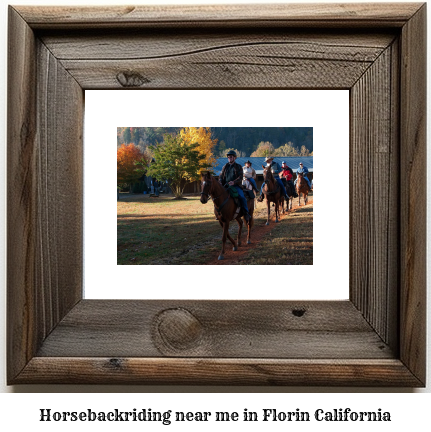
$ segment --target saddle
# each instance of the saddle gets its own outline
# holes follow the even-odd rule
[[[254,194],[253,190],[250,190],[243,187],[244,197],[245,195],[246,200],[251,200],[255,198],[255,194]]]
[[[239,196],[238,192],[236,188],[232,186],[229,186],[227,189],[231,198],[233,199],[236,207],[236,210],[234,215],[234,219],[238,216],[239,212],[241,209],[241,205],[239,200]],[[222,204],[218,210],[219,213],[224,206],[224,205],[227,201],[227,198],[223,204]]]
[[[239,198],[238,197],[238,192],[236,188],[232,186],[229,186],[228,189],[228,191],[231,197],[235,199]]]

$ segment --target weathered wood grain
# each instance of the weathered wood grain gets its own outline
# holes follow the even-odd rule
[[[348,360],[328,359],[324,360],[248,359],[196,359],[158,358],[77,358],[71,359],[34,357],[18,379],[16,383],[65,383],[74,384],[78,383],[97,384],[156,384],[223,385],[233,386],[238,385],[264,385],[307,386],[311,384],[317,386],[345,386],[350,387],[354,384],[358,386],[381,387],[418,387],[422,383],[414,377],[403,363],[398,360]]]
[[[41,8],[29,6],[19,6],[19,12],[32,27],[37,29],[74,27],[79,28],[152,27],[183,27],[194,26],[197,21],[201,27],[213,25],[219,28],[226,26],[247,26],[252,27],[263,26],[268,27],[272,26],[325,27],[381,27],[401,27],[417,10],[421,3],[397,3],[317,4],[296,4],[252,4],[245,7],[241,5],[217,5],[151,6],[124,6],[104,8],[100,7],[51,7]]]
[[[262,58],[269,55],[266,51],[268,45],[289,45],[280,49],[284,54],[283,58],[300,58],[347,61],[366,61],[373,62],[383,50],[387,48],[395,38],[397,34],[393,28],[375,33],[371,32],[359,33],[347,29],[342,32],[324,31],[307,31],[303,29],[279,29],[275,31],[267,31],[263,29],[253,29],[239,31],[234,29],[221,32],[207,31],[200,29],[176,31],[174,36],[172,31],[145,31],[141,29],[127,32],[121,31],[114,32],[92,31],[66,32],[60,35],[54,35],[50,32],[39,32],[41,40],[58,60],[142,60],[159,59],[177,56],[183,56],[205,52],[245,46],[260,48]]]
[[[199,357],[250,358],[391,358],[394,354],[363,318],[362,314],[348,301],[340,302],[317,302],[185,301],[106,301],[84,300],[73,309],[47,338],[37,356],[60,357],[87,357],[93,355],[97,357],[115,356],[138,357],[155,357],[159,355]],[[172,312],[170,339],[166,340],[166,330],[159,326],[155,327],[158,322],[158,317],[162,311]],[[186,312],[199,326],[198,336],[190,340],[187,335],[183,317]],[[175,326],[175,312],[179,312],[178,325]],[[184,336],[187,343],[182,344],[180,338]],[[169,341],[176,340],[174,345]]]
[[[351,241],[350,258],[351,299],[384,341],[388,341],[388,330],[397,326],[397,313],[394,302],[389,301],[392,295],[392,287],[397,285],[398,268],[396,259],[398,239],[398,222],[396,214],[390,214],[396,207],[398,200],[398,191],[396,187],[398,175],[396,166],[398,141],[392,130],[394,121],[397,117],[398,105],[392,98],[392,87],[397,85],[391,81],[393,64],[399,62],[390,45],[351,89],[351,159],[350,163],[351,197],[350,230]]]
[[[64,67],[79,81],[83,88],[89,89],[130,87],[117,78],[121,74],[138,75],[144,79],[131,87],[139,88],[288,88],[292,89],[307,88],[310,82],[314,82],[317,88],[334,88],[338,86],[347,89],[352,86],[372,63],[372,60],[359,61],[339,60],[319,60],[311,56],[304,58],[295,55],[291,46],[287,49],[279,45],[257,46],[259,47],[247,46],[220,49],[215,52],[208,52],[165,59],[100,61],[63,60]]]
[[[38,42],[37,63],[38,78],[37,95],[38,106],[37,123],[37,146],[35,186],[37,190],[36,246],[35,251],[38,265],[35,270],[34,288],[38,293],[38,310],[44,323],[43,334],[45,338],[82,295],[83,261],[83,123],[84,93],[79,85],[42,43]]]
[[[206,7],[10,8],[8,72],[8,383],[138,383],[423,386],[425,382],[425,139],[425,6],[418,3],[396,4],[234,6]],[[342,302],[216,302],[162,300],[158,302],[82,301],[82,150],[83,90],[87,88],[203,88],[347,88],[351,90],[350,301]],[[100,35],[100,28],[111,29],[107,37]]]
[[[10,376],[16,375],[34,355],[49,333],[81,297],[82,288],[82,135],[83,91],[76,82],[34,36],[28,25],[10,8],[9,47],[8,115],[11,120],[8,129],[8,356],[8,369]]]
[[[36,311],[36,298],[33,285],[33,276],[36,264],[34,252],[36,242],[35,215],[38,207],[35,182],[36,136],[36,85],[35,66],[36,52],[34,35],[28,26],[13,9],[9,9],[8,48],[8,83],[7,174],[8,191],[7,196],[7,299],[8,335],[7,340],[8,376],[16,376],[36,353],[36,342],[34,323]]]
[[[401,358],[418,378],[424,381],[426,370],[425,356],[421,355],[426,339],[426,199],[426,124],[427,120],[426,107],[426,4],[422,7],[403,28],[401,40],[401,112],[400,197],[400,293],[401,301],[400,354]]]
[[[257,31],[226,33],[198,32],[185,32],[167,33],[141,32],[131,35],[111,34],[106,41],[98,34],[67,35],[60,40],[49,35],[42,37],[43,42],[61,61],[63,65],[85,89],[118,88],[234,88],[242,87],[259,88],[308,88],[310,81],[317,88],[350,88],[362,75],[395,38],[395,31],[376,34],[364,34],[344,33],[336,36],[330,32],[317,34],[308,32],[280,31],[272,33]]]

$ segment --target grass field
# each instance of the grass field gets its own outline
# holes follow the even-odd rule
[[[261,240],[258,247],[251,250],[248,255],[247,264],[262,265],[309,265],[313,264],[313,206],[309,206],[299,208],[287,215],[281,223],[275,224],[270,233]]]
[[[189,196],[182,200],[173,200],[171,196],[162,195],[158,198],[151,198],[147,195],[134,195],[122,194],[121,200],[117,202],[117,262],[121,265],[170,264],[205,264],[217,257],[221,247],[221,228],[214,215],[212,202],[205,205],[201,204],[198,196]],[[300,208],[291,213],[279,224],[271,223],[270,235],[265,235],[257,247],[251,248],[246,259],[239,264],[312,264],[313,238],[312,205],[305,208]],[[266,204],[259,204],[255,213],[255,231],[262,227],[266,221]],[[237,224],[234,220],[230,227],[230,234],[235,238],[237,231]],[[243,230],[244,243],[246,237]]]

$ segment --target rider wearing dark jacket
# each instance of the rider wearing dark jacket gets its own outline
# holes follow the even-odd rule
[[[221,173],[219,177],[219,182],[224,186],[227,184],[236,188],[241,206],[244,211],[244,216],[246,221],[250,220],[250,217],[247,204],[242,188],[242,183],[243,171],[242,166],[235,162],[237,155],[235,151],[231,150],[227,153],[228,163],[223,166]]]

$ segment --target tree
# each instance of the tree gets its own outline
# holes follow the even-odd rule
[[[189,143],[184,141],[179,134],[177,135],[168,134],[164,136],[164,142],[155,146],[149,146],[154,155],[155,162],[151,164],[147,172],[147,175],[163,181],[168,180],[171,184],[171,188],[176,198],[181,198],[185,187],[189,183],[193,182],[198,176],[200,170],[204,167],[209,168],[205,161],[205,156],[198,151],[199,145],[196,143]]]
[[[194,180],[197,180],[202,171],[207,170],[208,166],[212,166],[216,163],[216,159],[213,152],[218,140],[212,138],[212,133],[211,128],[207,127],[185,127],[179,132],[179,136],[184,144],[189,145],[193,144],[197,144],[196,150],[198,151],[201,156],[205,156],[201,160],[198,175]]]
[[[299,154],[298,148],[294,147],[293,143],[289,142],[281,146],[275,150],[274,155],[274,156],[281,157],[295,157],[300,156],[300,152]]]
[[[218,152],[219,156],[221,154],[226,154],[226,144],[224,140],[221,140],[218,144]]]
[[[268,141],[264,142],[263,141],[259,143],[258,147],[251,155],[251,157],[262,157],[273,156],[275,151],[273,144]]]
[[[133,142],[136,146],[139,142],[139,130],[140,128],[135,127],[131,127],[130,129],[129,127],[130,133],[130,137],[131,141],[129,142]]]
[[[123,132],[123,139],[124,143],[128,144],[131,143],[132,140],[130,128],[126,127]]]
[[[308,156],[310,155],[310,151],[304,146],[306,145],[302,145],[301,148],[300,152],[300,156]]]
[[[219,153],[219,157],[222,158],[226,157],[226,154],[230,151],[232,150],[236,152],[238,158],[239,157],[246,157],[246,153],[237,149],[231,148],[227,148],[229,149],[226,149],[222,152]]]
[[[145,172],[148,164],[148,158],[142,153],[138,147],[133,144],[127,145],[123,143],[117,151],[117,185],[123,184],[127,184],[131,187],[133,183],[136,183]]]

